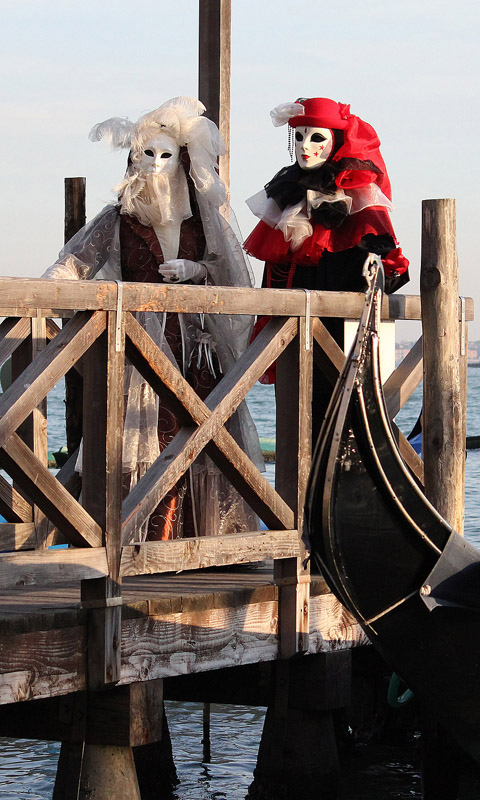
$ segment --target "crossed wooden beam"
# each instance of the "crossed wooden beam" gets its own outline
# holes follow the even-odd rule
[[[274,317],[210,394],[204,403],[130,312],[123,312],[125,331],[125,354],[158,394],[167,392],[176,405],[184,424],[178,434],[124,500],[122,510],[122,546],[135,544],[138,530],[166,494],[204,449],[269,528],[288,531],[295,528],[295,513],[257,469],[224,426],[255,383],[298,334],[297,317]],[[70,543],[79,547],[101,547],[105,541],[102,528],[66,488],[77,456],[73,455],[55,478],[15,431],[70,368],[74,367],[106,329],[108,311],[80,311],[61,330],[50,320],[47,326],[48,346],[44,348],[0,398],[0,457],[3,466],[22,490],[65,535]],[[389,411],[393,416],[421,380],[421,340],[389,379],[384,387]],[[343,364],[345,356],[318,318],[313,319],[314,358],[333,384]],[[30,319],[6,319],[1,327],[0,361],[4,361],[30,333]],[[32,526],[32,506],[2,478],[0,482],[0,501],[10,509],[14,520]],[[418,476],[421,461],[399,432],[404,458]],[[25,537],[25,547],[31,546],[31,537]]]

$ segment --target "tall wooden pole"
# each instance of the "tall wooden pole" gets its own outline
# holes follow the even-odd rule
[[[229,166],[230,156],[230,81],[231,59],[231,0],[199,0],[199,79],[198,98],[206,106],[206,116],[216,123],[225,142],[226,152],[219,160],[219,173],[227,188],[227,196],[229,196],[230,174]]]
[[[79,446],[82,436],[83,390],[82,380],[76,371],[72,369],[65,375],[66,411],[66,434],[68,454],[72,455]],[[65,194],[64,240],[66,244],[86,223],[86,181],[85,177],[64,178]],[[77,486],[78,493],[81,486]]]
[[[456,202],[450,199],[422,201],[422,236],[421,291],[424,352],[424,405],[423,432],[425,491],[428,498],[443,517],[459,532],[463,533],[464,507],[466,425],[466,329],[462,330],[461,307],[458,289],[458,262],[456,250]]]
[[[86,224],[86,181],[85,177],[75,177],[73,178],[65,178],[65,208],[64,239],[65,243]]]

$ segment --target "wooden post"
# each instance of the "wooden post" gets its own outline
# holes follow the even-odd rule
[[[226,152],[219,160],[219,173],[227,189],[227,198],[229,194],[230,174],[229,170],[230,148],[230,75],[231,53],[231,0],[199,0],[199,85],[198,94],[200,101],[206,106],[206,116],[217,124],[225,143]]]
[[[141,800],[132,748],[108,745],[91,745],[85,747],[79,791],[78,800],[116,800],[120,798],[127,798],[131,800]]]
[[[66,442],[69,455],[73,454],[79,446],[82,436],[82,380],[77,371],[72,369],[65,376],[66,428]],[[74,178],[65,178],[65,204],[64,237],[65,244],[86,224],[86,180],[83,176]],[[78,497],[80,486],[76,493]]]
[[[85,224],[86,220],[86,181],[85,177],[77,177],[73,178],[65,178],[65,209],[64,240],[66,244]]]
[[[347,651],[327,652],[303,658],[275,662],[272,678],[275,684],[275,692],[278,698],[280,686],[284,697],[279,708],[278,702],[268,707],[261,739],[257,764],[254,773],[254,781],[249,790],[248,798],[259,800],[269,800],[274,797],[287,797],[292,800],[312,800],[338,797],[339,763],[334,725],[333,710],[346,707],[350,704],[351,666],[351,652]]]
[[[301,537],[303,529],[304,501],[311,459],[312,387],[313,352],[310,327],[310,320],[300,317],[299,322],[299,334],[278,360],[276,390],[276,429],[277,433],[276,472],[276,490],[289,504],[295,514],[295,524]],[[274,561],[274,577],[279,586],[279,653],[282,658],[288,658],[296,653],[308,650],[310,573],[303,563],[306,553],[301,542],[302,554],[300,558],[283,559]]]
[[[16,732],[28,730],[33,738],[63,740],[57,771],[53,800],[78,800],[80,790],[80,797],[108,799],[115,796],[108,794],[109,771],[126,770],[126,789],[119,789],[119,797],[135,797],[135,787],[138,780],[142,800],[154,800],[170,794],[171,787],[178,782],[173,757],[168,725],[164,710],[162,680],[150,680],[94,692],[80,692],[61,698],[51,698],[40,701],[40,707],[29,714],[22,709],[25,704],[18,704],[2,721],[4,730]],[[110,777],[115,785],[116,777],[113,773]]]
[[[83,453],[82,500],[85,508],[103,529],[110,577],[82,581],[81,596],[84,607],[90,608],[88,630],[88,684],[90,689],[98,689],[107,684],[117,682],[120,676],[121,606],[121,580],[120,576],[121,541],[123,410],[125,340],[122,314],[120,310],[117,328],[117,311],[108,313],[107,332],[98,339],[85,356],[84,381]]]
[[[463,533],[465,474],[466,418],[466,331],[461,329],[461,313],[458,289],[458,265],[456,249],[456,202],[450,199],[422,201],[422,234],[421,287],[424,359],[424,389],[423,433],[425,494],[442,516],[459,532]],[[461,355],[461,340],[465,343]]]
[[[466,328],[462,330],[461,309],[458,293],[458,265],[456,249],[456,200],[444,199],[422,201],[422,237],[421,284],[423,344],[423,448],[425,493],[437,510],[459,533],[463,533],[465,474],[466,420]],[[427,799],[452,800],[457,797],[458,781],[458,762],[448,734],[424,710],[422,722],[422,762],[423,798]]]
[[[203,734],[202,738],[203,752],[203,763],[211,763],[211,746],[210,733],[211,711],[211,707],[209,702],[203,702]]]

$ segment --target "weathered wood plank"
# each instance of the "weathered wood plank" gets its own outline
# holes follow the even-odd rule
[[[346,650],[357,646],[369,644],[368,638],[355,619],[341,604],[330,591],[320,595],[310,596],[310,627],[308,652],[313,653]]]
[[[85,661],[86,631],[84,627],[71,627],[2,637],[2,645],[0,649],[0,704],[17,702],[66,694],[86,689]]]
[[[269,526],[292,528],[291,511],[249,460],[227,431],[220,429],[253,384],[293,336],[296,328],[296,321],[271,323],[270,331],[264,331],[211,393],[206,403],[202,402],[178,371],[154,343],[134,318],[129,316],[126,320],[126,333],[139,352],[126,351],[131,361],[157,390],[156,376],[161,376],[162,383],[177,396],[183,406],[199,425],[195,432],[185,427],[162,453],[155,463],[129,494],[123,505],[123,539],[125,543],[134,541],[135,532],[154,509],[163,495],[172,487],[211,439],[234,469],[229,477],[242,494],[251,486],[255,491],[248,493],[247,501]],[[215,450],[209,449],[209,454],[217,461]],[[218,404],[213,415],[211,409]]]
[[[31,505],[4,477],[0,475],[0,512],[8,520],[15,522],[29,522],[33,520],[33,510]]]
[[[19,345],[30,333],[30,323],[28,319],[24,318],[17,318],[13,317],[4,319],[0,325],[0,364],[2,364],[9,358]]]
[[[106,316],[103,312],[97,312],[92,316],[87,312],[79,312],[55,338],[22,373],[19,377],[0,397],[0,446],[5,442],[63,376],[73,362],[83,355],[105,328]]]
[[[208,611],[189,610],[170,614],[165,617],[158,616],[125,620],[122,626],[122,668],[121,683],[151,679],[248,663],[259,660],[270,660],[276,658],[278,649],[277,634],[277,601],[271,601],[245,606],[213,608]]]
[[[249,563],[271,558],[279,558],[296,557],[300,552],[297,531],[292,530],[270,531],[246,533],[217,537],[206,537],[160,542],[147,542],[140,546],[132,545],[123,548],[121,566],[122,576],[198,569],[236,563]]]
[[[123,310],[171,311],[181,313],[263,314],[277,316],[303,316],[305,311],[305,295],[302,290],[272,289],[252,289],[233,287],[220,287],[155,284],[125,283],[123,287]],[[5,316],[36,316],[36,309],[40,308],[45,316],[63,317],[63,311],[80,309],[93,310],[116,310],[117,284],[110,282],[0,278],[0,315]],[[364,294],[347,292],[315,292],[311,291],[311,316],[360,319],[364,303]],[[420,297],[414,295],[389,295],[382,299],[382,319],[421,319]],[[466,298],[466,319],[471,322],[474,317],[473,298]]]
[[[390,422],[401,456],[421,486],[423,487],[424,481],[424,463],[422,459],[413,448],[410,443],[392,420]]]
[[[49,341],[53,340],[57,334],[60,333],[61,329],[53,319],[46,317],[46,335]]]
[[[38,550],[25,552],[7,553],[0,553],[0,588],[29,586],[34,584],[38,586],[97,578],[107,574],[107,566],[105,548],[74,548],[54,550]]]
[[[0,550],[5,551],[13,550],[13,551],[25,549],[36,549],[37,540],[34,522],[22,523],[0,523]]]
[[[214,607],[208,612],[191,609],[182,612],[125,620],[122,625],[122,683],[199,672],[206,670],[270,660],[278,658],[278,603],[272,600],[246,605]],[[328,652],[367,643],[367,638],[355,620],[331,594],[312,596],[310,603],[310,620],[309,653]]]
[[[120,660],[121,620],[122,612],[121,583],[108,577],[83,580],[81,586],[81,594],[82,606],[88,609],[87,656],[88,687],[92,690],[98,690],[109,684],[116,683],[120,676]]]
[[[278,605],[274,586],[269,585],[253,590],[215,592],[209,595],[182,594],[182,587],[188,585],[182,576],[175,582],[175,575],[169,583],[169,594],[160,595],[152,588],[167,585],[164,580],[148,578],[146,585],[148,601],[131,603],[131,609],[126,608],[122,625],[122,684],[269,660],[278,658]],[[1,639],[0,656],[0,703],[59,695],[86,689],[86,637],[85,612],[79,609],[74,617],[72,611],[46,616],[36,615],[37,630],[30,625],[26,630],[23,617],[19,618],[17,627],[12,620]],[[310,604],[310,626],[309,653],[345,650],[367,642],[360,628],[331,593],[317,586],[316,578]],[[30,617],[30,622],[35,624],[35,617]]]
[[[383,388],[387,407],[390,418],[394,418],[398,412],[404,405],[420,383],[423,377],[423,340],[421,336],[397,368],[390,376],[385,383]]]
[[[318,347],[314,347],[314,361],[328,381],[334,386],[343,367],[345,359],[345,354],[338,344],[333,338],[320,319],[316,318],[313,321],[313,337]]]
[[[28,447],[17,435],[13,434],[3,447],[0,453],[0,460],[6,470],[17,482],[53,523],[59,527],[73,545],[99,547],[102,543],[102,532],[100,527],[87,512],[39,461]]]

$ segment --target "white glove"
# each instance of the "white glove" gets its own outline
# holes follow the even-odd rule
[[[168,283],[184,282],[190,280],[197,284],[206,277],[207,272],[205,267],[200,263],[184,259],[175,259],[166,262],[159,266],[158,270]]]

